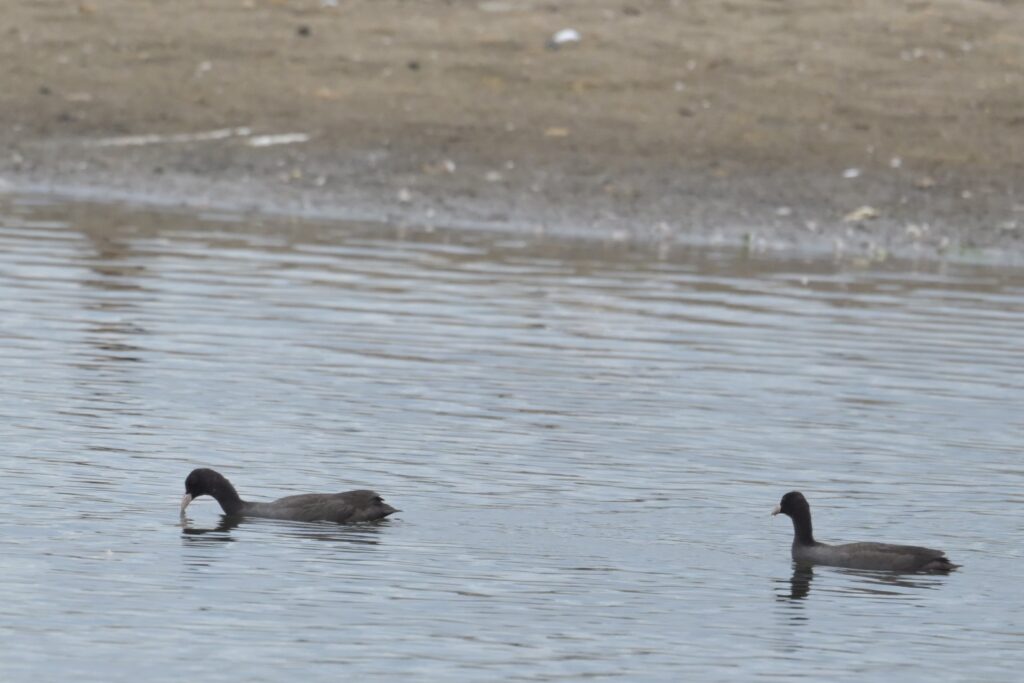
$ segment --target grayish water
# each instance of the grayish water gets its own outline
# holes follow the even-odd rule
[[[1024,536],[1024,277],[1020,272],[933,266],[869,269],[707,252],[662,253],[599,245],[524,243],[476,235],[381,235],[364,228],[246,221],[6,199],[0,202],[0,582],[0,680],[152,681],[641,680],[1018,680],[1024,663],[1024,600],[1019,589]],[[185,475],[196,465],[220,468],[250,499],[372,486],[403,511],[383,524],[353,527],[254,520],[219,531],[220,510],[209,497],[194,503],[183,529],[176,513]],[[795,574],[789,558],[790,524],[767,514],[784,492],[798,488],[808,494],[822,540],[915,542],[944,548],[964,569],[950,576],[891,576],[823,568]]]

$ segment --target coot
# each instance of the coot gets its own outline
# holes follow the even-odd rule
[[[378,520],[398,511],[389,505],[375,492],[368,490],[357,490],[332,494],[303,494],[284,497],[274,501],[264,503],[243,501],[228,479],[212,469],[200,468],[192,471],[185,480],[186,491],[181,504],[182,515],[193,499],[203,495],[209,495],[215,498],[227,515],[257,517],[309,522],[316,521],[330,521],[340,523],[351,523]]]
[[[943,551],[923,547],[870,542],[830,545],[814,540],[809,504],[801,492],[794,491],[785,494],[772,513],[773,517],[781,512],[792,518],[794,529],[794,540],[792,546],[792,557],[797,563],[825,565],[858,569],[885,570],[904,572],[948,572],[959,566],[947,559]]]

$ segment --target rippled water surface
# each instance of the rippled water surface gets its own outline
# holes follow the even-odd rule
[[[1024,604],[1020,584],[1024,537],[1024,276],[976,267],[901,264],[879,267],[761,259],[735,253],[651,250],[337,225],[170,214],[11,199],[0,200],[0,577],[0,681],[665,680],[1018,680],[1024,661]],[[221,469],[249,499],[372,486],[403,511],[382,524],[351,527],[252,520],[227,528],[213,499],[198,500],[183,527],[177,513],[185,475],[196,465]],[[964,569],[949,576],[900,576],[829,569],[794,571],[789,558],[790,524],[767,513],[790,488],[807,493],[822,540],[881,540],[942,546]]]

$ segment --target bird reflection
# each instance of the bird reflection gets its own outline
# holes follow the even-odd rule
[[[810,565],[794,565],[794,570],[789,582],[789,594],[780,596],[785,599],[792,600],[802,600],[807,597],[810,592],[810,587],[814,577],[814,572]]]
[[[948,578],[946,575],[926,573],[912,574],[894,572],[846,569],[837,569],[836,571],[857,581],[857,585],[853,587],[851,591],[873,595],[905,595],[906,591],[900,589],[929,590],[934,590]]]
[[[217,526],[210,528],[196,527],[188,516],[182,515],[180,522],[183,536],[190,541],[200,540],[214,542],[230,542],[235,540],[230,532],[245,522],[266,527],[273,527],[276,531],[292,537],[309,540],[346,543],[355,545],[374,546],[379,543],[378,534],[390,524],[389,520],[343,525],[331,522],[295,522],[257,518],[249,518],[239,515],[222,515]]]
[[[222,515],[216,527],[210,528],[204,528],[192,526],[192,520],[182,514],[180,523],[184,535],[196,535],[196,536],[214,533],[222,533],[227,532],[239,526],[244,519],[240,516],[234,516]]]
[[[935,590],[948,579],[945,575],[927,574],[912,574],[884,571],[831,568],[827,570],[850,578],[851,582],[844,585],[830,585],[831,591],[851,595],[880,596],[908,596],[907,590]],[[808,597],[815,574],[812,565],[794,564],[792,574],[788,581],[788,591],[784,588],[778,591],[778,599],[784,601],[800,601]],[[785,585],[784,580],[778,583]]]
[[[191,545],[214,546],[223,543],[230,543],[235,541],[230,532],[242,523],[242,518],[238,516],[230,517],[226,515],[222,516],[218,524],[212,528],[206,528],[193,526],[191,520],[182,514],[179,524],[182,528],[183,539]]]

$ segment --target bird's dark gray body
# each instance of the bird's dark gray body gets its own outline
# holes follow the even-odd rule
[[[351,523],[371,521],[383,518],[397,511],[372,490],[354,490],[346,492],[333,494],[303,494],[284,497],[269,503],[251,502],[245,503],[240,514],[247,516],[302,521],[331,521],[341,523]]]
[[[955,566],[945,556],[943,551],[923,547],[869,542],[859,542],[837,545],[818,543],[811,545],[803,545],[795,540],[792,547],[792,556],[795,562],[806,564],[816,564],[868,570],[877,569],[902,572],[935,571],[947,571]]]

